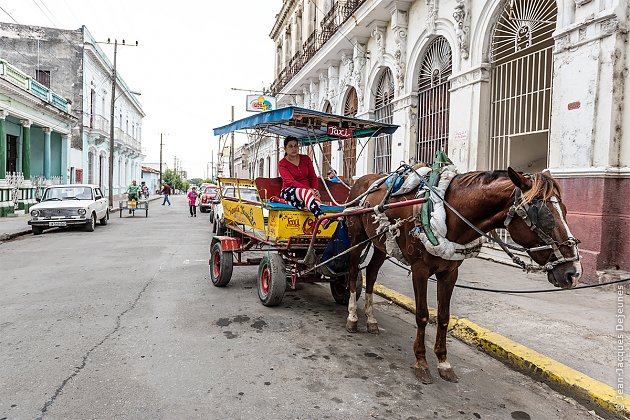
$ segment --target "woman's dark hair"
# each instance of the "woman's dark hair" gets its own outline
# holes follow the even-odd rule
[[[286,147],[290,141],[296,141],[297,143],[297,138],[293,136],[286,136],[284,140],[284,145],[285,149]]]

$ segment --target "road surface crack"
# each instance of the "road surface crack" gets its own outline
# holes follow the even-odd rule
[[[144,293],[162,270],[162,264],[160,264],[159,268],[148,282],[144,286],[137,295],[129,307],[122,312],[116,317],[116,321],[114,329],[107,334],[101,341],[96,344],[83,355],[81,364],[75,368],[73,372],[61,383],[49,400],[47,400],[41,410],[41,415],[37,416],[37,420],[41,420],[46,413],[54,403],[56,399],[61,393],[66,385],[86,367],[89,358],[91,354],[108,340],[113,334],[117,333],[121,325],[121,319],[129,312],[134,309]],[[173,253],[171,257],[175,254]]]

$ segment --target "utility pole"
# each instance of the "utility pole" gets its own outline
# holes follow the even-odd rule
[[[115,146],[114,131],[115,102],[116,96],[116,82],[117,74],[116,76],[117,58],[117,48],[118,44],[116,39],[114,42],[114,54],[112,76],[111,108],[110,117],[110,149],[109,153],[108,190],[109,207],[113,209],[113,195],[114,153]]]
[[[234,160],[234,131],[232,131],[231,134],[231,138],[230,159],[230,177],[234,178],[235,176],[234,171],[235,173]],[[234,107],[232,104],[231,109],[231,122],[234,122]]]
[[[163,148],[163,135],[161,132],[160,137],[160,154],[159,173],[159,183],[158,188],[162,189],[162,168]]]
[[[118,43],[116,38],[114,41],[114,55],[112,73],[111,111],[110,114],[110,137],[108,181],[108,192],[109,206],[113,208],[113,185],[114,163],[114,152],[115,148],[114,129],[115,123],[114,119],[115,115],[116,88],[117,74],[117,51]],[[123,40],[121,45],[127,46]],[[138,46],[138,42],[136,40],[135,46]],[[108,38],[107,45],[110,41]],[[97,42],[101,44],[105,42]],[[134,46],[134,45],[127,45],[130,46]]]

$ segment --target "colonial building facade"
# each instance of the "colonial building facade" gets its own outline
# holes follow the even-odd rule
[[[70,139],[71,146],[69,160],[69,182],[84,182],[98,184],[107,195],[108,187],[113,65],[85,26],[75,30],[62,30],[34,26],[0,23],[0,55],[6,58],[41,84],[52,89],[72,102],[72,112],[79,122]],[[114,152],[113,186],[115,195],[124,192],[133,179],[139,180],[141,176],[141,163],[143,159],[141,144],[142,119],[145,115],[139,102],[121,77],[117,73],[115,105],[113,118],[115,147]]]
[[[626,0],[285,0],[270,34],[275,44],[275,80],[270,90],[278,97],[278,103],[391,122],[400,126],[396,134],[369,141],[346,141],[328,145],[314,152],[320,172],[332,166],[343,178],[395,169],[399,162],[431,161],[436,150],[445,150],[461,171],[515,168],[530,173],[548,168],[563,188],[563,196],[574,235],[582,240],[581,249],[586,281],[596,282],[609,270],[630,270],[630,210],[622,204],[630,195],[630,107],[625,107],[625,98],[630,98],[628,37],[630,7]]]
[[[26,211],[35,201],[36,187],[49,183],[59,183],[67,181],[70,149],[70,135],[78,120],[72,115],[69,102],[56,92],[51,90],[34,80],[15,66],[1,58],[0,52],[0,217],[13,214],[17,211]]]

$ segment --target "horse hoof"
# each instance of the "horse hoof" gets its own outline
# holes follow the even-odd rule
[[[428,368],[415,368],[415,374],[418,379],[424,384],[429,384],[433,383],[433,379],[431,374]]]
[[[358,321],[350,321],[348,320],[346,324],[346,328],[348,332],[352,333],[356,333],[358,330]]]
[[[378,323],[367,323],[367,329],[368,333],[375,334],[379,334],[379,330]]]
[[[442,379],[449,382],[456,383],[458,382],[458,378],[453,369],[449,367],[450,368],[438,368],[439,374]]]

